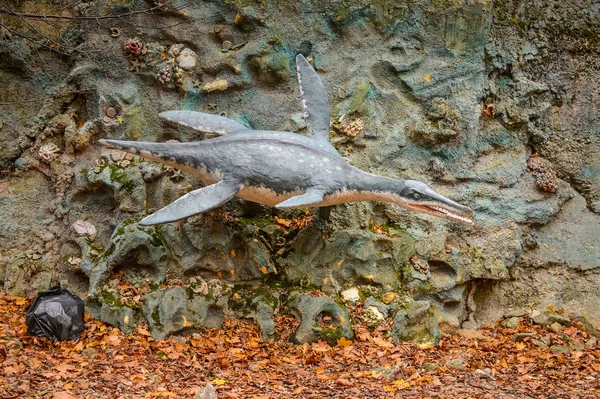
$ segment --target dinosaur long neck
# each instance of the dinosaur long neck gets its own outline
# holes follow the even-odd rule
[[[400,199],[398,194],[402,189],[404,185],[404,181],[375,175],[367,172],[361,171],[353,176],[348,185],[348,190],[356,192],[360,200],[369,200],[391,202],[396,202]]]

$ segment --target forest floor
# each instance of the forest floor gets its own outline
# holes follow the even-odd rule
[[[184,338],[153,339],[143,325],[129,335],[97,320],[87,319],[87,330],[78,341],[56,342],[26,335],[25,312],[32,299],[7,296],[0,291],[0,397],[5,399],[18,398],[51,398],[55,399],[92,398],[192,398],[209,382],[216,388],[218,398],[569,398],[600,398],[600,347],[575,325],[554,332],[544,327],[532,325],[528,317],[523,318],[515,330],[488,325],[480,330],[465,330],[453,335],[445,335],[438,346],[392,343],[388,337],[390,324],[373,329],[360,324],[354,325],[355,339],[351,340],[340,339],[334,347],[323,341],[301,345],[290,343],[288,338],[297,326],[297,320],[287,316],[276,316],[276,323],[280,338],[274,342],[263,342],[257,327],[248,321],[227,318],[223,328],[206,330]],[[551,349],[535,345],[543,341],[552,343]]]

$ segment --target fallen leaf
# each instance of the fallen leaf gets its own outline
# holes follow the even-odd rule
[[[60,391],[58,392],[54,392],[52,398],[55,399],[79,399],[77,396],[73,395],[68,392],[64,391]]]

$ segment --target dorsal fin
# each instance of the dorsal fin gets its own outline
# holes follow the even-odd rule
[[[249,129],[237,121],[224,117],[195,111],[177,110],[173,110],[171,111],[166,111],[159,114],[160,118],[200,131],[209,133],[213,133],[222,135],[235,132],[247,130]]]
[[[329,131],[330,125],[330,107],[326,91],[319,76],[310,64],[302,54],[296,55],[297,72],[304,111],[304,116],[311,138],[323,142],[330,143]]]

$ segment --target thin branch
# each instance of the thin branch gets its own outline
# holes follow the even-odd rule
[[[121,18],[139,14],[152,14],[167,13],[171,11],[167,5],[158,5],[153,7],[141,10],[132,11],[116,15],[106,15],[102,16],[98,15],[94,16],[73,16],[51,15],[47,15],[24,13],[17,12],[10,9],[0,9],[0,14],[4,14],[33,19],[49,19],[72,20],[79,21],[88,20],[111,19],[119,19]],[[187,3],[177,7],[173,10],[178,11],[186,7]],[[158,13],[155,11],[162,11]]]

